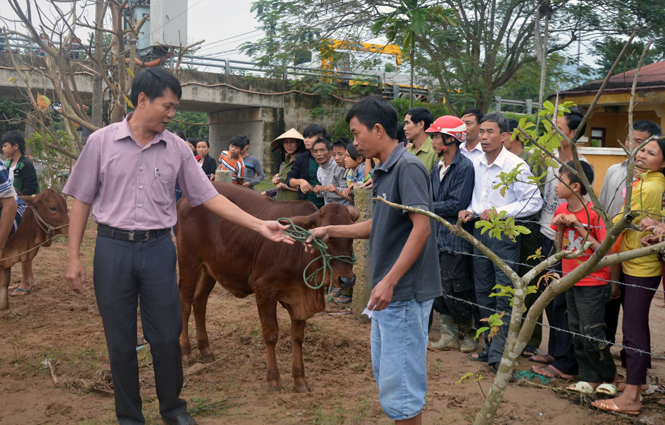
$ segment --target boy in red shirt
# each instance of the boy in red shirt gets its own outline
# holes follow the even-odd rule
[[[570,331],[583,335],[573,337],[574,349],[582,380],[570,386],[568,390],[581,393],[616,394],[616,367],[608,345],[598,340],[606,340],[604,319],[605,305],[610,299],[612,291],[609,281],[610,277],[609,268],[605,267],[583,278],[566,292],[568,318]],[[582,256],[572,259],[562,259],[563,276],[571,272],[594,253],[606,236],[606,229],[602,220],[592,208],[592,204],[583,198],[588,192],[579,178],[563,167],[559,171],[560,176],[556,188],[556,196],[567,201],[556,208],[551,228],[557,231],[556,240],[561,249],[573,251],[582,247],[586,241],[593,243],[590,249]],[[593,181],[594,171],[588,163],[581,161],[582,168],[589,182]],[[575,167],[572,160],[566,164]]]

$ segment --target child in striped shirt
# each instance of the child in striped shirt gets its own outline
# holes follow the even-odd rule
[[[230,142],[229,150],[221,153],[219,160],[219,165],[218,169],[221,169],[231,171],[232,175],[232,183],[242,185],[244,181],[245,173],[245,164],[241,157],[241,152],[246,145],[246,141],[244,137],[240,136],[234,136]]]

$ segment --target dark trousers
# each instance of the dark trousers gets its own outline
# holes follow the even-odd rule
[[[605,322],[607,326],[606,331],[606,339],[614,344],[616,341],[616,332],[618,329],[618,322],[619,316],[625,295],[625,285],[619,285],[621,290],[621,294],[622,294],[620,298],[609,301],[606,306],[605,318]]]
[[[439,250],[439,256],[441,275],[441,281],[443,296],[435,298],[433,305],[433,309],[441,314],[451,315],[456,323],[464,323],[469,321],[473,316],[473,306],[466,302],[460,300],[472,301],[474,289],[474,285],[470,275],[473,264],[472,257],[464,254],[455,254]],[[448,296],[453,296],[461,300],[451,298]]]
[[[486,318],[495,313],[494,309],[511,314],[510,298],[505,296],[498,296],[490,297],[491,294],[501,292],[493,287],[498,284],[512,288],[514,283],[489,258],[482,256],[482,253],[474,248],[474,254],[479,255],[473,257],[474,279],[476,298],[477,303],[486,308],[480,308],[481,317]],[[517,272],[520,252],[520,236],[514,242],[505,236],[500,240],[489,236],[489,231],[482,235],[480,229],[474,229],[473,235],[476,238]],[[497,334],[485,348],[489,356],[488,363],[492,364],[500,362],[508,333],[510,317],[506,315],[502,319],[504,323]]]
[[[568,320],[566,313],[567,309],[566,294],[562,293],[555,297],[553,301],[545,309],[549,325],[564,330],[560,331],[550,328],[548,347],[548,354],[556,360],[551,365],[561,372],[573,375],[577,374],[578,368],[571,334],[563,331],[569,331]],[[548,257],[556,251],[553,241],[542,235],[542,253]],[[561,274],[561,266],[560,263],[555,267],[557,273]]]
[[[541,236],[539,218],[538,214],[533,216],[524,218],[523,220],[517,220],[517,224],[527,227],[532,232],[529,234],[522,234],[521,238],[519,275],[523,276],[531,270],[535,265],[539,264],[542,260],[538,258],[531,258],[541,246]],[[525,297],[525,305],[527,308],[523,315],[523,320],[531,307],[542,293],[543,289],[543,285],[538,285],[538,275],[527,286],[538,286],[537,293],[529,294]],[[528,345],[539,348],[542,341],[542,314],[541,314],[535,327],[531,338],[528,342]]]
[[[594,340],[584,338],[577,335],[573,336],[574,350],[582,381],[593,383],[612,382],[616,374],[616,367],[608,344],[601,343],[596,339],[605,340],[606,336],[604,319],[605,315],[605,306],[611,295],[611,284],[599,286],[575,286],[565,292],[567,304],[569,327],[571,331],[594,338]]]
[[[647,370],[651,365],[651,356],[636,352],[629,348],[636,348],[647,352],[651,352],[650,339],[649,316],[650,305],[655,293],[652,289],[657,289],[660,283],[661,276],[651,277],[636,277],[625,274],[625,283],[637,285],[646,289],[627,286],[625,291],[623,324],[622,328],[623,334],[623,345],[627,347],[625,351],[627,370],[626,383],[630,385],[642,385],[646,383]]]
[[[160,413],[164,416],[173,417],[186,412],[186,402],[178,397],[184,382],[179,337],[182,327],[182,315],[176,278],[176,252],[169,233],[145,242],[122,241],[98,236],[95,250],[93,276],[96,297],[105,332],[114,387],[116,414],[120,424],[144,424],[139,384],[139,371],[137,353],[137,310],[139,302],[144,336],[150,345],[152,355],[156,390],[160,406]]]

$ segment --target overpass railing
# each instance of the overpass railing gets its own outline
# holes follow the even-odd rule
[[[409,85],[385,82],[380,74],[352,72],[290,65],[286,66],[262,66],[254,62],[238,60],[227,58],[222,59],[208,56],[183,55],[179,64],[194,67],[205,67],[217,69],[226,74],[240,74],[246,72],[256,73],[268,78],[280,78],[284,80],[311,79],[330,82],[339,81],[351,84],[358,83],[367,85],[372,84],[380,88],[383,95],[386,99],[390,100],[409,95],[410,89]],[[14,35],[6,36],[0,34],[0,52],[7,52],[9,48],[6,37],[8,37],[12,52],[16,54],[37,55],[44,55],[37,44],[29,39]],[[73,42],[67,46],[70,58],[75,59],[86,52],[81,45],[94,50],[94,46],[86,44]],[[420,87],[413,87],[414,96],[421,97],[426,97],[430,95],[430,90]],[[50,45],[61,49],[60,43],[55,41],[49,41]],[[175,58],[171,58],[165,63],[172,66],[176,65]]]

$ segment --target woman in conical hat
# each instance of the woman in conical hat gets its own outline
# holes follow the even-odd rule
[[[305,148],[303,142],[304,138],[296,129],[292,128],[275,139],[271,144],[272,150],[279,149],[285,154],[285,161],[280,165],[279,172],[272,178],[272,183],[276,185],[277,192],[276,200],[297,200],[298,189],[288,187],[285,183],[286,177],[292,166],[296,156],[300,153],[304,152]],[[270,193],[265,193],[270,196]]]

